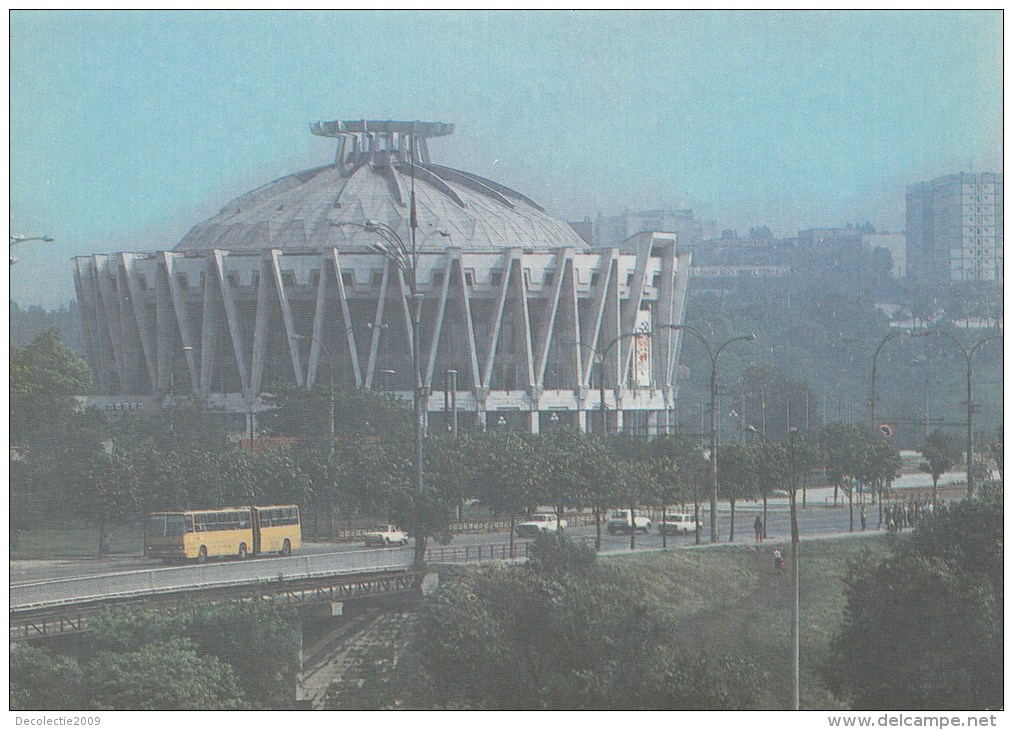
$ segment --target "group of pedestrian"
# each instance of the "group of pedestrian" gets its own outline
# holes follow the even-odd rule
[[[933,502],[926,499],[919,500],[915,499],[910,499],[906,501],[896,501],[886,506],[884,513],[884,521],[889,532],[894,533],[900,532],[907,528],[912,528],[922,525],[926,519],[932,515],[934,508]],[[865,520],[863,515],[863,530],[865,527]]]

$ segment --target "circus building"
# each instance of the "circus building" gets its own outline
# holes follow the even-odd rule
[[[255,415],[263,407],[262,396],[283,387],[323,385],[391,391],[409,399],[414,394],[413,337],[417,337],[429,429],[446,429],[455,420],[462,430],[497,428],[533,431],[561,428],[599,431],[603,391],[608,428],[656,434],[672,423],[680,332],[659,325],[682,322],[691,256],[677,247],[674,233],[641,233],[612,248],[591,248],[571,228],[525,196],[494,181],[436,163],[430,157],[428,140],[453,134],[453,124],[383,121],[336,121],[311,124],[312,134],[337,141],[334,162],[281,178],[236,198],[210,219],[196,225],[172,250],[91,255],[75,258],[75,279],[86,347],[98,394],[90,400],[100,408],[156,409],[190,398],[227,413]],[[416,244],[416,302],[422,300],[417,333],[405,271],[379,247],[381,227],[388,238]]]

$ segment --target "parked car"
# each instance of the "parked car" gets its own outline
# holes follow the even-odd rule
[[[650,532],[652,521],[645,515],[637,513],[631,522],[630,514],[630,510],[617,509],[610,511],[607,518],[606,527],[609,534],[614,534],[624,532],[629,534],[631,527],[635,525],[635,529],[646,533]]]
[[[528,520],[515,526],[515,531],[518,537],[533,536],[543,532],[555,532],[567,526],[567,521],[558,519],[556,514],[536,513]]]
[[[701,522],[694,520],[693,514],[687,513],[667,513],[664,520],[659,525],[659,531],[663,534],[688,534],[693,533],[702,528]]]
[[[364,534],[364,543],[366,547],[375,546],[404,545],[408,544],[408,534],[396,526],[392,525],[381,525]]]

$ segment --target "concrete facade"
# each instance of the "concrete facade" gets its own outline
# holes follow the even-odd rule
[[[446,428],[445,402],[455,401],[462,429],[502,426],[537,432],[544,426],[596,430],[600,417],[599,378],[604,378],[610,427],[652,433],[667,429],[677,393],[675,378],[682,333],[659,326],[683,321],[691,256],[677,249],[674,233],[642,233],[614,247],[592,250],[568,227],[510,189],[429,163],[421,156],[405,162],[420,145],[413,123],[361,123],[361,128],[345,122],[335,133],[349,136],[335,164],[270,183],[226,206],[220,215],[195,227],[174,251],[85,255],[75,259],[75,279],[86,348],[98,392],[121,402],[154,398],[175,401],[182,392],[225,412],[253,413],[261,408],[261,396],[283,386],[334,382],[336,387],[384,390],[412,398],[412,339],[420,337],[423,382],[431,391],[427,406],[431,428]],[[420,332],[413,331],[406,280],[400,269],[375,248],[376,237],[364,225],[346,222],[353,207],[358,220],[380,219],[409,238],[410,203],[418,197],[420,243],[416,280],[423,299]],[[615,338],[634,331],[652,330],[651,336]],[[456,398],[444,397],[452,381]]]

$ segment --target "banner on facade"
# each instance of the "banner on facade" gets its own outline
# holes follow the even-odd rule
[[[652,350],[652,339],[650,335],[651,311],[638,311],[635,331],[645,333],[635,337],[634,360],[634,387],[645,388],[651,387],[652,371]]]

